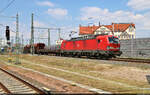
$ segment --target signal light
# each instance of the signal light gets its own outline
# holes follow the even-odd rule
[[[9,26],[6,26],[6,38],[8,42],[10,39],[10,33]]]

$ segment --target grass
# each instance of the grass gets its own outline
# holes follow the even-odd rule
[[[108,91],[115,92],[124,92],[129,91],[134,92],[139,91],[134,89],[128,88],[124,88],[121,86],[116,85],[112,84],[109,83],[108,85],[107,81],[99,81],[97,80],[84,78],[76,75],[70,74],[63,72],[59,73],[61,72],[56,70],[51,70],[44,68],[40,68],[42,67],[38,66],[27,64],[23,64],[22,66],[24,67],[33,69],[44,73],[52,75],[63,78],[69,80],[75,81],[75,82],[79,83],[93,87],[94,87]]]
[[[63,72],[61,72],[57,70],[52,70],[35,65],[29,64],[25,64],[27,63],[22,62],[21,66],[28,68],[29,68],[40,71],[41,72],[56,76],[69,80],[75,81],[75,82],[83,84],[90,86],[108,91],[114,92],[133,93],[141,93],[139,92],[149,93],[150,91],[146,90],[144,90],[144,91],[132,88],[129,88],[121,86],[107,82],[107,80],[122,82],[123,83],[137,86],[144,87],[149,87],[147,83],[143,82],[140,82],[132,80],[128,80],[124,78],[112,77],[108,77],[99,73],[94,73],[89,71],[96,71],[101,72],[113,69],[116,69],[121,67],[123,66],[108,64],[104,64],[94,60],[76,59],[72,58],[62,58],[56,57],[58,58],[53,57],[41,56],[35,56],[23,55],[19,58],[26,60],[31,61],[37,64],[41,64],[46,65],[52,67],[59,68],[67,70],[84,74],[100,78],[106,79],[106,81],[100,81],[92,79],[86,78],[79,76]],[[3,60],[8,61],[8,58],[4,57],[5,56],[0,56],[0,59]]]
[[[101,64],[99,66],[99,63],[97,64],[92,63],[92,64],[89,62],[90,63],[86,62],[81,62],[83,61],[79,62],[75,62],[77,61],[73,59],[74,60],[70,59],[72,60],[68,59],[68,60],[57,59],[51,60],[50,58],[50,61],[44,60],[41,58],[37,58],[39,57],[34,58],[34,56],[30,57],[26,57],[29,58],[27,59],[38,64],[43,64],[48,66],[52,66],[58,68],[66,69],[71,71],[78,72],[90,75],[93,75],[97,77],[100,75],[102,77],[101,75],[97,73],[92,73],[88,71],[99,71],[97,72],[104,71],[110,69],[116,69],[122,67],[118,65],[119,66],[115,65],[111,65]],[[130,82],[133,84],[133,81]],[[116,78],[114,78],[115,80],[116,82]],[[125,80],[125,79],[123,77],[123,80]],[[126,80],[127,82],[128,81],[130,80]],[[72,61],[72,63],[69,62]],[[41,59],[43,60],[38,60]]]

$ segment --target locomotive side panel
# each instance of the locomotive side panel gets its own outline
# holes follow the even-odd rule
[[[72,41],[68,41],[64,43],[65,45],[64,46],[64,50],[73,50],[73,42]]]
[[[65,50],[66,41],[64,40],[61,45],[60,49],[63,50]]]
[[[97,39],[91,39],[83,41],[84,43],[84,49],[82,50],[86,50],[90,51],[97,50],[97,46],[98,44],[96,40]]]
[[[105,51],[107,50],[108,42],[107,37],[105,36],[101,36],[97,38],[96,37],[98,44],[98,50]]]
[[[83,45],[83,40],[81,40],[73,42],[75,43],[75,47],[74,50],[76,51],[80,51],[84,50]]]

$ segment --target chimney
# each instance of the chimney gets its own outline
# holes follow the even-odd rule
[[[99,22],[99,27],[100,25],[100,20]]]
[[[112,21],[112,26],[114,24]]]

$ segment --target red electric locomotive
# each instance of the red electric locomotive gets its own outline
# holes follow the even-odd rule
[[[61,51],[61,55],[64,55],[79,56],[96,57],[101,58],[109,58],[113,57],[120,56],[122,52],[120,50],[120,45],[119,40],[116,36],[110,35],[91,35],[93,36],[89,36],[83,37],[73,38],[70,40],[64,40],[61,45],[60,49]]]

